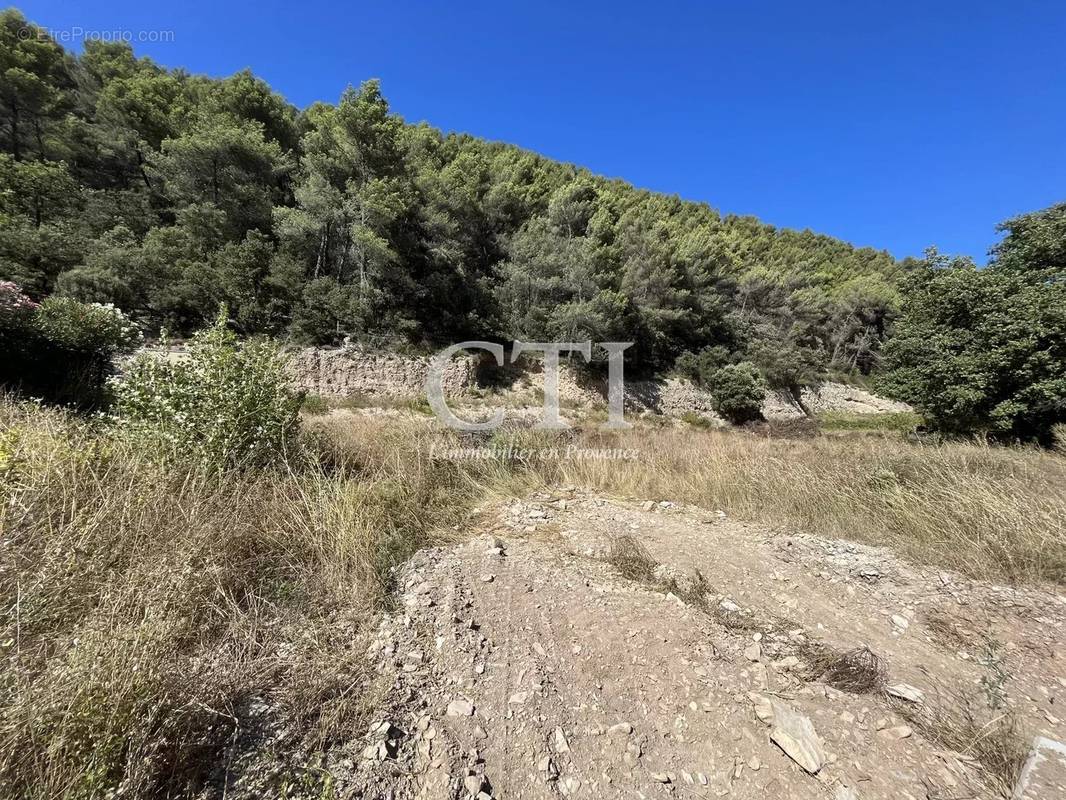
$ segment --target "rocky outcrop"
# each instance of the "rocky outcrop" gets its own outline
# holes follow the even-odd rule
[[[628,410],[653,413],[677,417],[691,413],[704,417],[713,422],[725,424],[714,411],[712,394],[685,380],[671,378],[664,381],[635,381],[626,383],[626,402]],[[861,414],[878,414],[906,412],[913,410],[907,404],[883,398],[859,388],[833,382],[824,384],[817,389],[804,391],[802,395],[803,404],[813,413],[838,412]],[[775,392],[768,392],[762,408],[763,415],[770,420],[786,420],[803,418],[805,412],[788,396]]]

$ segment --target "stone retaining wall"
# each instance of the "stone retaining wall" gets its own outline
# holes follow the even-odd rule
[[[337,398],[359,395],[371,397],[425,397],[425,382],[428,374],[429,358],[379,353],[350,348],[307,348],[290,352],[289,371],[297,388],[319,396]],[[442,385],[446,396],[456,396],[467,392],[475,386],[477,358],[457,356],[448,363],[443,372]]]

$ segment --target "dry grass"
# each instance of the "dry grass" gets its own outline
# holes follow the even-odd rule
[[[0,588],[0,648],[5,661],[0,683],[0,785],[5,795],[27,798],[97,797],[119,788],[126,797],[182,797],[225,789],[229,767],[264,724],[280,727],[291,737],[268,795],[287,785],[315,788],[314,758],[332,743],[361,731],[384,690],[367,674],[364,631],[388,592],[391,570],[477,499],[478,464],[464,470],[427,459],[411,431],[350,424],[322,455],[328,471],[312,462],[284,471],[214,477],[190,469],[164,468],[138,445],[117,442],[52,412],[2,405],[0,409]]]
[[[622,535],[611,540],[610,547],[606,560],[617,569],[621,576],[627,579],[645,583],[655,583],[655,571],[658,565],[646,548],[640,541],[629,535]]]
[[[836,689],[855,694],[873,693],[879,691],[884,687],[888,672],[888,665],[883,659],[867,647],[861,647],[842,652],[837,651],[821,643],[812,642],[807,645],[802,654],[808,665],[808,677],[812,680],[819,680]]]
[[[806,440],[769,439],[732,432],[686,429],[648,430],[635,429],[616,435],[593,432],[578,441],[582,446],[638,449],[642,456],[636,461],[565,459],[542,469],[544,480],[581,486],[624,496],[664,498],[727,511],[731,517],[838,538],[888,546],[912,560],[947,567],[972,576],[1014,582],[1066,582],[1066,458],[1040,450],[961,443],[929,445],[872,437],[824,437]]]
[[[982,702],[969,686],[951,687],[931,681],[933,690],[927,694],[925,702],[919,705],[897,700],[893,704],[897,712],[928,739],[946,750],[953,751],[971,759],[989,787],[1002,797],[1011,798],[1028,751],[1028,741],[1020,731],[1016,717],[1009,709],[995,708]]]
[[[960,445],[925,447],[887,440],[837,438],[790,441],[688,429],[631,430],[618,435],[501,433],[493,441],[515,437],[525,446],[633,447],[642,453],[637,462],[576,459],[453,461],[430,458],[432,444],[456,445],[458,439],[414,418],[395,420],[332,414],[307,420],[314,454],[286,470],[213,477],[188,469],[166,468],[136,444],[120,443],[55,413],[0,403],[0,653],[0,784],[8,795],[28,798],[95,797],[120,788],[125,797],[182,797],[222,792],[233,762],[245,756],[265,715],[289,736],[270,794],[292,785],[316,792],[316,756],[361,729],[384,691],[363,666],[368,624],[389,595],[392,569],[492,494],[520,494],[539,484],[562,483],[644,498],[664,497],[728,511],[733,517],[892,546],[910,557],[982,576],[1018,581],[1066,579],[1066,459],[1035,451]],[[611,557],[625,575],[652,582],[655,564],[635,540],[618,541]],[[709,588],[702,582],[692,598],[704,602]],[[976,752],[989,735],[965,744]]]

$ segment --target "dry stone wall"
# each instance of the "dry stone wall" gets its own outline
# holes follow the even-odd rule
[[[347,348],[307,348],[291,352],[288,369],[297,388],[319,396],[334,398],[357,396],[398,398],[403,397],[425,396],[425,383],[428,373],[429,359],[388,353],[380,353],[345,347]],[[477,358],[457,356],[448,363],[443,372],[442,385],[446,396],[458,396],[471,390],[475,385]]]

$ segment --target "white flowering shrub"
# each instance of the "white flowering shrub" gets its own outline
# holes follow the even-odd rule
[[[110,304],[84,303],[65,297],[52,296],[44,300],[35,313],[35,326],[42,336],[54,345],[75,352],[89,352],[108,357],[118,353],[131,352],[142,342],[141,331],[122,311]]]
[[[261,466],[281,459],[295,443],[301,398],[289,390],[282,359],[275,343],[261,338],[241,343],[227,327],[224,311],[211,327],[197,334],[191,342],[187,359],[172,360],[145,352],[132,360],[121,379],[113,380],[114,418],[124,431],[156,438],[166,454],[176,457],[192,457],[217,470]]]

